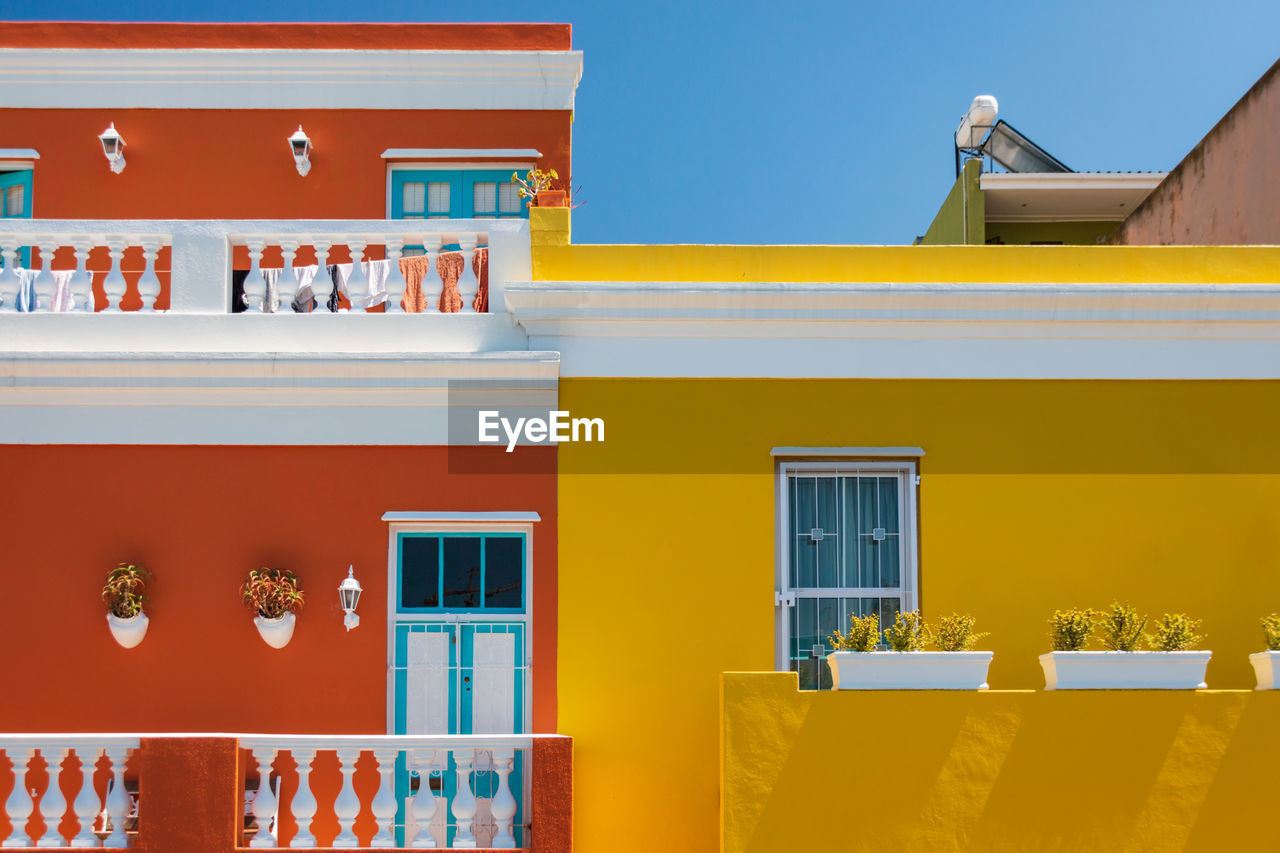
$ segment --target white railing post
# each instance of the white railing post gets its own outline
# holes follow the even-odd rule
[[[364,312],[370,295],[370,290],[368,278],[363,266],[363,256],[368,242],[362,239],[348,238],[347,243],[352,263],[352,270],[346,282],[348,300],[352,303],[350,310],[354,312]]]
[[[6,239],[0,245],[0,259],[3,263],[3,270],[0,270],[0,312],[17,312],[17,302],[22,286],[22,280],[17,273],[17,260],[19,245],[13,239]]]
[[[404,309],[401,303],[407,288],[407,284],[400,266],[404,240],[398,236],[389,236],[384,239],[385,251],[389,266],[386,284],[387,298],[384,309],[385,313],[403,313]]]
[[[273,827],[272,822],[277,812],[278,804],[270,783],[271,766],[277,751],[271,747],[253,748],[252,753],[258,764],[258,787],[252,805],[252,810],[257,826],[257,831],[249,846],[253,848],[275,848],[278,842],[274,832],[279,827]]]
[[[144,271],[137,284],[142,303],[140,311],[153,313],[156,309],[156,302],[161,291],[161,283],[155,270],[155,266],[162,243],[159,238],[149,237],[140,239],[144,261]]]
[[[490,805],[490,812],[497,826],[497,832],[490,845],[495,848],[516,848],[513,832],[513,819],[517,810],[517,803],[510,790],[509,777],[513,769],[515,750],[503,749],[492,750],[491,766],[497,777],[497,788]]]
[[[406,836],[406,844],[414,848],[435,848],[440,846],[431,831],[431,824],[435,816],[438,804],[430,785],[431,774],[436,760],[436,749],[413,749],[408,751],[408,761],[417,772],[419,780],[418,790],[413,797],[410,812],[416,824],[417,831],[413,837]]]
[[[293,267],[296,254],[300,244],[298,240],[287,239],[279,241],[282,255],[282,269],[276,284],[276,300],[274,308],[274,312],[278,314],[293,314],[292,304],[298,291],[296,277]]]
[[[53,257],[58,247],[56,242],[51,238],[39,240],[37,247],[41,258],[41,266],[38,274],[32,282],[32,311],[52,311],[57,290],[53,275],[52,266]]]
[[[244,304],[246,313],[263,313],[267,287],[265,279],[260,268],[260,262],[266,246],[266,241],[261,239],[251,239],[246,241],[250,262],[250,270],[244,282]]]
[[[425,305],[422,313],[434,314],[439,312],[438,304],[443,292],[443,280],[437,268],[442,242],[440,235],[427,234],[423,236],[424,256],[426,260],[425,271],[420,286],[424,296]]]
[[[110,267],[102,285],[108,301],[104,311],[113,313],[122,311],[122,303],[127,291],[127,282],[122,271],[123,255],[126,244],[125,238],[117,236],[110,236],[105,240],[109,251]]]
[[[28,748],[23,750],[6,749],[5,753],[10,760],[14,778],[13,788],[5,804],[5,811],[11,823],[11,830],[9,835],[0,846],[6,848],[31,847],[32,843],[27,831],[27,824],[35,806],[35,799],[25,780],[25,776],[30,773],[30,765],[36,750]],[[25,761],[20,765],[17,757],[18,753],[25,753]]]
[[[334,810],[340,826],[340,831],[331,845],[336,848],[353,847],[359,846],[357,837],[353,831],[354,822],[360,812],[360,801],[354,790],[353,775],[361,750],[354,748],[337,748],[336,753],[343,779],[341,789],[334,803]]]
[[[94,782],[97,760],[102,752],[102,748],[82,747],[74,750],[80,763],[82,776],[79,791],[73,802],[73,809],[80,824],[80,832],[71,840],[70,847],[96,847],[101,844],[93,831],[94,822],[101,809],[102,804],[95,790]]]
[[[451,846],[457,848],[476,848],[476,841],[472,833],[472,824],[477,811],[477,802],[471,787],[471,776],[475,753],[474,749],[459,748],[453,751],[456,774],[456,790],[451,805],[451,811],[457,823],[457,831]]]
[[[457,286],[461,302],[459,313],[475,313],[474,302],[479,290],[479,281],[473,268],[473,262],[477,238],[473,233],[459,236],[459,242],[463,264],[458,280]]]
[[[399,750],[394,748],[373,749],[373,754],[377,762],[380,779],[379,788],[371,803],[371,809],[377,822],[377,831],[371,842],[371,847],[395,847],[395,819],[397,808],[394,773]]]
[[[108,759],[112,773],[110,787],[104,805],[110,820],[110,833],[103,843],[104,847],[117,847],[122,848],[127,846],[127,836],[125,830],[125,824],[131,805],[124,778],[126,762],[129,750],[125,747],[107,747],[104,752]]]
[[[37,847],[56,847],[67,846],[67,841],[62,836],[59,828],[67,810],[67,801],[61,789],[60,781],[63,770],[62,764],[69,752],[69,748],[51,746],[41,748],[41,754],[46,760],[48,779],[46,790],[37,807],[39,812],[44,816],[46,828],[44,834],[37,842]]]
[[[297,825],[297,832],[289,846],[307,848],[316,846],[316,840],[311,830],[311,822],[317,810],[317,802],[310,787],[311,765],[316,755],[316,749],[299,748],[290,750],[297,764],[298,787],[291,803],[291,810]]]
[[[85,239],[78,239],[71,242],[75,253],[76,268],[68,283],[68,290],[72,301],[68,309],[72,311],[83,310],[91,313],[95,310],[92,282],[92,275],[87,268],[89,254],[93,246],[92,241]]]
[[[327,270],[327,264],[328,254],[332,246],[330,241],[323,239],[316,239],[312,241],[316,256],[317,271],[311,285],[316,301],[314,311],[328,311],[328,302],[333,289],[333,284]]]

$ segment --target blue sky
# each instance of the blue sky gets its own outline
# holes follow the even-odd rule
[[[574,124],[574,184],[582,187],[574,220],[574,242],[787,243],[907,243],[924,232],[954,177],[951,134],[974,94],[995,94],[1005,119],[1076,170],[1163,170],[1173,167],[1280,54],[1280,2],[1031,2],[940,3],[772,2],[520,2],[450,3],[397,0],[281,2],[277,0],[228,0],[200,5],[148,0],[106,4],[72,0],[10,0],[0,14],[9,19],[102,20],[552,21],[573,23],[575,46],[586,53]]]

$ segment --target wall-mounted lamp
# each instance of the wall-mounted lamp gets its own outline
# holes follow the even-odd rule
[[[112,173],[119,174],[124,170],[126,163],[123,153],[125,142],[112,123],[99,137],[105,155],[109,163]]]
[[[288,140],[298,173],[303,176],[307,175],[311,167],[309,156],[312,146],[311,141],[299,124],[298,129]]]
[[[348,576],[343,580],[338,589],[341,605],[344,612],[344,625],[348,631],[359,625],[359,617],[355,612],[362,590],[360,584],[354,577],[353,566],[349,566]]]

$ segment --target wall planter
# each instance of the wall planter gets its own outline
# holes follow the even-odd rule
[[[124,648],[128,649],[133,648],[140,644],[147,631],[149,620],[145,613],[139,612],[133,616],[124,618],[117,616],[113,613],[107,613],[106,618],[113,638]]]
[[[296,617],[294,613],[288,613],[280,617],[272,619],[265,618],[260,615],[255,617],[253,621],[263,640],[270,646],[277,649],[284,648],[290,641],[293,635],[296,623]]]
[[[885,690],[940,689],[959,690],[987,689],[987,672],[994,653],[987,651],[909,651],[905,652],[885,651],[860,652],[838,651],[826,656],[832,672],[833,689],[844,690],[872,689]]]
[[[1280,651],[1266,651],[1249,655],[1249,659],[1254,669],[1256,678],[1256,690],[1269,690],[1280,689],[1280,684],[1277,683],[1277,667],[1280,662]]]
[[[565,191],[561,190],[541,190],[536,195],[536,206],[541,207],[563,207],[567,206],[567,195]]]
[[[1044,654],[1039,657],[1046,681],[1046,690],[1075,689],[1205,689],[1205,672],[1212,653],[1204,650],[1182,651],[1057,651]]]

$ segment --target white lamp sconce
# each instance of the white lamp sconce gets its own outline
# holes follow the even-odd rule
[[[343,580],[338,589],[341,605],[344,612],[344,625],[347,631],[359,625],[359,617],[355,612],[363,588],[354,577],[353,566],[349,566],[348,576]]]
[[[112,173],[119,174],[124,170],[126,163],[123,152],[126,143],[123,138],[114,127],[114,122],[98,137],[102,146],[103,152],[108,161]]]
[[[307,175],[311,167],[309,157],[312,147],[311,141],[299,124],[298,130],[288,138],[292,155],[298,172],[302,176]]]

